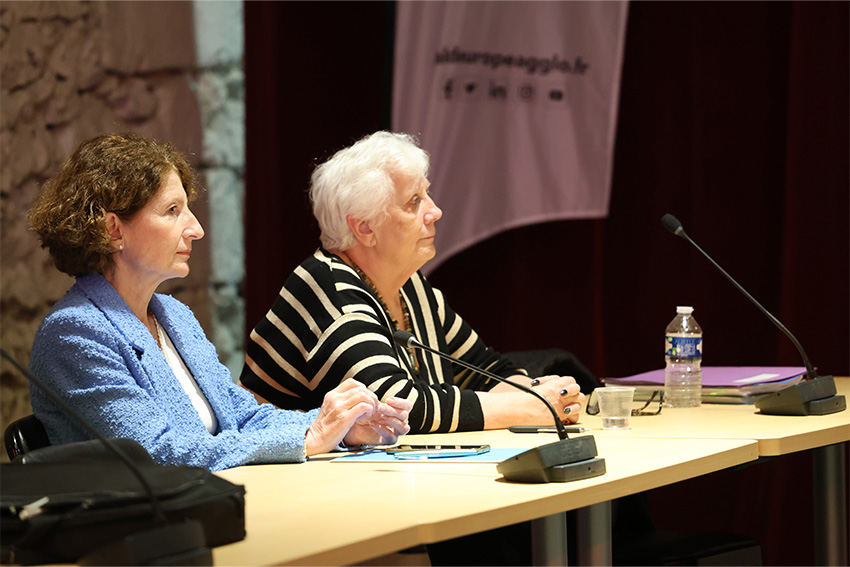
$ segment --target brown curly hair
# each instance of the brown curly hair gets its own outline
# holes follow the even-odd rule
[[[28,215],[30,228],[39,235],[43,248],[47,248],[59,270],[73,276],[79,276],[92,273],[108,273],[113,267],[113,249],[105,224],[105,214],[112,211],[123,220],[130,220],[145,205],[161,186],[166,175],[173,169],[178,174],[190,203],[197,195],[195,174],[184,156],[173,145],[144,139],[131,132],[113,135],[102,135],[82,143],[65,163],[57,175],[44,185]]]

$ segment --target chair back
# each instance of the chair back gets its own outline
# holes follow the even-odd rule
[[[25,453],[50,445],[49,439],[42,424],[33,413],[13,422],[6,427],[4,434],[4,442],[6,450],[10,460]]]
[[[562,349],[555,348],[543,350],[517,351],[503,353],[503,357],[511,362],[518,368],[525,369],[530,377],[538,377],[547,375],[572,376],[580,386],[582,393],[588,394],[596,388],[599,384],[598,380],[581,362],[574,354]]]

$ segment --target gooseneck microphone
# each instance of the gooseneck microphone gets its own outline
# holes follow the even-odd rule
[[[122,461],[140,483],[150,503],[154,527],[146,530],[141,529],[117,541],[105,541],[102,547],[96,548],[77,560],[84,565],[157,565],[180,564],[212,564],[212,554],[206,543],[206,537],[200,521],[188,519],[178,523],[171,522],[166,515],[150,483],[136,464],[114,440],[108,439],[92,426],[54,392],[25,368],[0,346],[0,353],[30,382],[34,384],[52,401],[108,450]],[[20,457],[25,464],[28,452]],[[188,561],[194,563],[179,563]],[[144,450],[139,444],[139,449]]]
[[[111,452],[122,461],[123,461],[142,486],[150,501],[154,519],[159,523],[166,523],[167,519],[156,496],[147,480],[138,468],[120,447],[105,437],[87,422],[63,400],[49,388],[37,379],[4,349],[0,346],[0,354],[5,358],[23,375],[34,384],[53,402],[90,434],[97,439]]]
[[[786,415],[823,415],[844,410],[846,406],[844,395],[837,395],[833,376],[819,376],[798,340],[776,317],[769,312],[750,294],[687,235],[680,221],[670,214],[665,214],[661,220],[664,227],[673,234],[686,240],[710,261],[712,265],[746,297],[784,334],[792,341],[802,358],[807,370],[806,380],[786,387],[778,391],[756,397],[755,405],[763,414]]]
[[[512,386],[537,397],[544,403],[552,414],[558,435],[561,440],[568,438],[568,434],[557,412],[550,402],[540,393],[530,388],[503,378],[495,374],[461,360],[442,353],[423,344],[411,333],[400,330],[396,330],[393,335],[394,342],[399,346],[405,348],[416,348],[424,350],[450,360],[466,368],[482,374],[499,382],[506,383]]]
[[[807,373],[810,378],[817,378],[818,376],[814,368],[799,342],[782,323],[765,308],[720,266],[689,237],[685,232],[681,223],[672,214],[666,214],[662,219],[662,224],[673,234],[686,240],[708,259],[714,266],[723,275],[763,313],[770,319],[773,324],[789,337],[799,352],[807,369]]]
[[[543,395],[523,385],[513,382],[481,368],[422,344],[412,333],[400,330],[393,332],[393,343],[402,348],[417,348],[431,353],[500,382],[508,384],[540,399],[553,415],[555,426],[560,440],[556,442],[534,448],[519,454],[498,464],[497,469],[507,480],[519,482],[563,482],[584,479],[602,475],[606,472],[604,459],[597,457],[597,450],[594,438],[589,435],[576,438],[569,438],[557,411]]]

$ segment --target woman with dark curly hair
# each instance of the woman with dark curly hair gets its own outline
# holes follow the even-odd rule
[[[205,234],[188,205],[197,195],[195,176],[185,157],[170,144],[150,141],[131,134],[99,136],[80,145],[55,178],[46,183],[29,214],[29,222],[60,270],[76,277],[76,283],[45,318],[34,340],[30,369],[104,435],[136,439],[160,463],[202,466],[214,470],[255,462],[298,462],[313,454],[330,451],[340,444],[389,444],[408,431],[407,415],[412,403],[394,398],[382,402],[360,383],[350,379],[327,394],[319,408],[304,412],[280,410],[257,402],[248,392],[236,386],[189,308],[172,297],[154,293],[163,281],[188,275],[193,242]],[[53,444],[85,440],[89,435],[59,409],[36,387],[30,388],[34,413],[43,423]]]

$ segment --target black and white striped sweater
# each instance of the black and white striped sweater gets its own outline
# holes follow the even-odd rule
[[[246,350],[246,362],[241,375],[241,383],[261,398],[282,408],[307,410],[320,406],[325,394],[347,378],[356,378],[383,399],[392,396],[410,399],[414,403],[409,419],[412,433],[481,430],[485,423],[475,390],[486,391],[496,385],[495,381],[428,353],[417,351],[419,374],[411,373],[412,361],[398,358],[415,355],[398,353],[392,342],[393,327],[376,297],[355,271],[335,255],[320,249],[300,265],[288,279],[267,315],[252,331]],[[441,292],[432,287],[418,271],[403,286],[402,293],[411,313],[412,332],[426,345],[502,376],[518,373],[513,365],[485,346],[473,329],[448,307]]]

